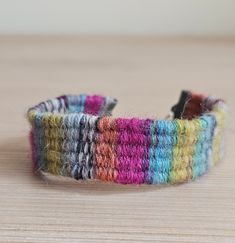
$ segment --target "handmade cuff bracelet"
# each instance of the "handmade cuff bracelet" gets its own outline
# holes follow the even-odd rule
[[[171,108],[175,119],[167,120],[113,118],[109,115],[118,101],[109,97],[81,95],[71,95],[63,96],[43,102],[28,110],[28,118],[32,126],[30,135],[34,172],[47,172],[52,174],[66,176],[78,179],[96,179],[125,184],[139,184],[143,183],[152,184],[177,183],[193,180],[202,175],[220,160],[223,153],[223,133],[226,115],[226,105],[223,100],[205,96],[187,91],[182,91],[178,104]]]

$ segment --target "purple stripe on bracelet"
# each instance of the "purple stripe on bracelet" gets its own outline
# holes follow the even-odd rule
[[[123,119],[119,118],[116,122],[117,122],[118,136],[117,155],[118,159],[118,174],[117,181],[124,184],[129,183],[139,184],[144,182],[143,161],[145,154],[144,144],[146,140],[145,141],[144,126],[144,120],[136,119]]]
[[[96,95],[92,96],[86,96],[85,105],[84,113],[95,115],[98,115],[101,109],[104,104],[105,100],[104,97]]]

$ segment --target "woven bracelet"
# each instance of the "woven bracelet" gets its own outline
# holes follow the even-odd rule
[[[209,168],[217,163],[223,155],[223,134],[227,109],[224,100],[187,91],[182,91],[179,101],[172,109],[174,119],[168,120],[113,118],[109,115],[118,101],[109,97],[81,95],[71,95],[63,96],[43,102],[28,110],[28,118],[32,127],[30,134],[33,166],[35,172],[45,172],[74,178],[78,180],[95,179],[125,184],[154,184],[177,183],[193,180],[207,172]]]

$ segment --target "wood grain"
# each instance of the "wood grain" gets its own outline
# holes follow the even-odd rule
[[[234,93],[235,73],[235,40],[191,39],[185,40],[177,38],[173,39],[150,37],[54,37],[1,36],[0,41],[0,209],[0,242],[70,242],[185,242],[189,243],[208,242],[235,242],[235,183],[234,179],[235,167],[234,113],[235,97]],[[230,119],[227,131],[227,154],[225,160],[202,178],[192,183],[169,187],[143,186],[123,186],[101,183],[84,183],[52,177],[45,180],[34,178],[31,174],[28,139],[29,126],[25,118],[25,113],[29,107],[48,98],[70,93],[95,93],[113,96],[120,100],[113,116],[138,116],[155,118],[167,115],[170,108],[177,100],[181,89],[189,89],[225,98],[230,106]]]

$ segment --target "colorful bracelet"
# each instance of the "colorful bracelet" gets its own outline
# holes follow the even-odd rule
[[[28,111],[28,118],[32,126],[30,134],[31,141],[33,166],[35,172],[42,172],[71,177],[77,179],[96,179],[125,184],[139,184],[143,183],[152,184],[178,183],[193,180],[202,175],[220,160],[223,154],[223,134],[227,108],[223,100],[205,96],[187,91],[182,91],[179,101],[172,109],[174,119],[168,120],[113,118],[109,115],[117,103],[116,99],[101,96],[73,95],[62,96],[39,104]]]

